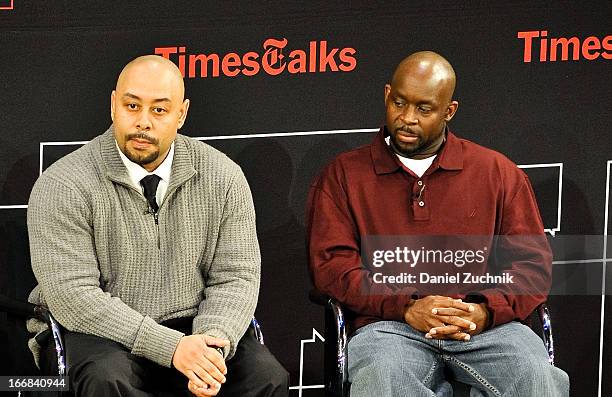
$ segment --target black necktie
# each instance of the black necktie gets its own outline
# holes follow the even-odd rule
[[[151,208],[156,214],[159,208],[156,199],[156,193],[159,182],[161,178],[154,174],[146,176],[140,182],[144,189],[144,196],[148,201]]]

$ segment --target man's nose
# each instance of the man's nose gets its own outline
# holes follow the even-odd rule
[[[141,112],[140,113],[137,122],[136,126],[138,130],[143,131],[148,131],[152,128],[151,127],[150,115],[145,111]]]
[[[409,125],[418,124],[418,120],[416,112],[416,107],[412,106],[406,106],[403,110],[400,115],[400,120],[405,124]]]

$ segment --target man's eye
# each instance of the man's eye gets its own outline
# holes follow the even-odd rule
[[[431,109],[426,107],[421,107],[423,106],[419,107],[419,111],[424,112],[422,113],[427,113],[431,111]]]
[[[136,110],[138,107],[138,105],[133,103],[128,103],[130,104],[127,104],[128,109],[132,110]]]
[[[153,112],[158,114],[162,114],[166,112],[167,111],[163,108],[159,107],[155,107],[154,109],[153,107]]]
[[[404,103],[400,101],[396,101],[398,100],[394,101],[394,105],[397,107],[403,107],[404,105]]]

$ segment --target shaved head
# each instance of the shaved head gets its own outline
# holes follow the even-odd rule
[[[397,67],[394,73],[390,84],[393,85],[408,74],[416,76],[435,84],[439,90],[443,91],[444,97],[447,101],[451,101],[456,85],[456,77],[454,69],[446,59],[437,53],[430,51],[423,51],[414,53],[403,59]]]
[[[163,77],[171,81],[171,84],[175,85],[181,101],[184,99],[184,82],[182,74],[176,65],[166,58],[156,55],[145,55],[136,58],[124,66],[117,80],[116,89],[118,91],[120,86],[134,73],[141,73],[145,70],[150,73],[155,74],[159,78]]]
[[[456,78],[454,69],[446,59],[437,53],[429,51],[423,51],[414,53],[402,60],[395,70],[390,83],[385,86],[386,128],[390,138],[390,146],[398,154],[402,156],[417,159],[421,159],[433,156],[440,150],[445,138],[446,124],[454,115],[458,107],[458,102],[452,100],[456,83]]]
[[[115,90],[111,92],[111,117],[113,121],[115,139],[120,150],[133,162],[140,165],[150,172],[159,166],[167,156],[178,131],[184,124],[189,106],[189,99],[184,99],[185,93],[183,77],[176,65],[167,59],[156,55],[146,55],[134,59],[125,66],[118,77]]]

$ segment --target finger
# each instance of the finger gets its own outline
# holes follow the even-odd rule
[[[210,346],[214,346],[223,347],[228,346],[230,345],[230,341],[226,339],[219,338],[208,335],[203,335],[205,343]]]
[[[204,386],[210,387],[213,388],[220,388],[221,386],[221,381],[217,380],[210,372],[201,367],[197,366],[195,367],[193,371],[205,384]]]
[[[447,307],[458,309],[469,313],[474,312],[475,309],[472,304],[470,304],[463,302],[459,299],[451,299],[448,303]]]
[[[188,390],[193,394],[197,396],[202,396],[201,391],[202,389],[198,387],[190,380],[188,383]]]
[[[210,387],[221,387],[222,380],[225,381],[225,377],[221,380],[215,378],[214,374],[207,368],[213,369],[213,367],[210,363],[206,368],[197,364],[193,371],[197,376],[199,378]]]
[[[446,325],[444,326],[436,327],[429,330],[428,334],[432,336],[438,336],[445,337],[452,334],[460,332],[464,331],[463,330],[462,328],[454,325]]]
[[[198,377],[198,375],[192,370],[188,370],[185,374],[189,380],[189,384],[191,384],[195,387],[200,388],[207,388],[208,384]]]
[[[440,308],[433,308],[432,310],[432,314],[442,316],[465,316],[466,314],[467,313],[463,310],[454,308],[442,307],[438,307]]]
[[[201,388],[196,386],[191,382],[189,382],[188,387],[191,393],[192,393],[198,397],[203,396],[213,396],[217,395],[220,389],[218,389],[206,387]]]
[[[471,338],[471,336],[469,334],[461,332],[459,332],[454,334],[448,335],[447,336],[448,339],[452,339],[460,341],[464,341],[466,342],[470,340]]]
[[[221,383],[225,383],[226,379],[224,375],[221,371],[209,358],[212,354],[219,356],[218,352],[208,348],[202,357],[198,360],[196,364],[209,375],[217,382]]]
[[[225,376],[223,376],[227,374],[227,367],[222,355],[219,352],[212,348],[207,348],[204,352],[204,357],[205,361],[208,361],[209,365],[207,365],[203,362],[202,364],[206,365],[204,368],[220,382],[223,383],[225,382]]]
[[[439,318],[444,324],[453,325],[460,327],[464,330],[468,330],[472,331],[476,329],[476,324],[473,322],[464,318],[457,316],[440,316]]]
[[[433,335],[429,333],[425,334],[426,339],[448,340],[468,341],[472,338],[469,334],[462,332],[456,332],[454,333],[446,334],[438,333]]]

